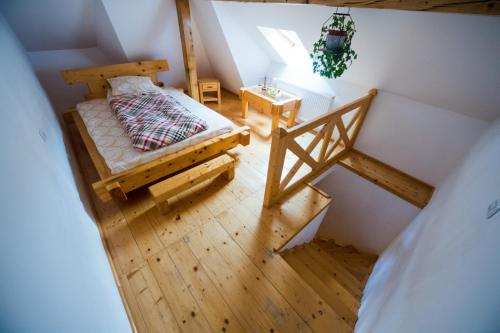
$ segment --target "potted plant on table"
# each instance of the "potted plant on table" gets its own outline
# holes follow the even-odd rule
[[[322,26],[320,38],[317,42],[313,44],[313,52],[309,55],[313,61],[313,73],[319,73],[322,77],[333,78],[340,77],[357,56],[356,52],[351,49],[351,44],[355,31],[355,26],[350,14],[334,13]]]

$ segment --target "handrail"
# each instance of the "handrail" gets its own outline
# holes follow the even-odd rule
[[[302,187],[307,183],[320,175],[331,167],[348,151],[353,147],[370,106],[373,98],[377,93],[377,89],[371,89],[367,95],[316,118],[287,130],[283,128],[276,128],[272,133],[272,140],[264,199],[264,206],[268,208],[285,196]],[[282,178],[287,150],[289,150],[298,158],[291,168],[287,168],[286,173]],[[318,129],[304,148],[297,142],[295,138]],[[298,174],[304,164],[310,167],[310,172]],[[320,142],[323,142],[318,150],[317,148]]]

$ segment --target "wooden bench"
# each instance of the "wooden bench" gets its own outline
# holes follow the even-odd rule
[[[225,154],[206,162],[149,187],[149,191],[154,201],[160,212],[164,213],[168,211],[168,199],[183,191],[184,191],[212,177],[222,174],[228,180],[232,180],[234,177],[235,160],[227,154]]]

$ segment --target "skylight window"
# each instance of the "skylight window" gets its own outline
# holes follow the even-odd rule
[[[307,63],[309,60],[308,53],[297,34],[295,31],[271,28],[258,26],[259,31],[261,32],[272,47],[286,64],[290,64]]]

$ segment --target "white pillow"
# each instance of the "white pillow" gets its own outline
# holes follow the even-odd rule
[[[121,77],[111,78],[107,79],[111,87],[111,94],[114,96],[125,94],[139,94],[145,92],[152,92],[157,91],[157,87],[154,84],[149,76],[119,76]]]

